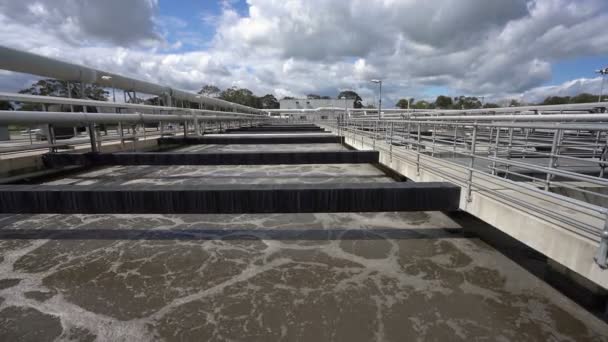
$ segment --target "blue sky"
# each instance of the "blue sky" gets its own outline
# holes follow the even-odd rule
[[[515,98],[527,101],[538,101],[548,95],[571,95],[581,91],[598,93],[601,81],[593,71],[608,65],[608,0],[442,0],[412,1],[356,0],[346,1],[324,0],[241,0],[205,1],[183,0],[108,0],[86,3],[63,0],[44,2],[37,0],[6,0],[0,3],[0,42],[7,46],[42,54],[196,92],[203,84],[213,84],[223,88],[234,86],[248,88],[260,95],[301,96],[311,93],[334,96],[341,90],[354,89],[369,103],[377,97],[377,88],[368,81],[373,78],[385,79],[383,101],[389,105],[404,97],[430,99],[440,94],[480,96],[497,101]],[[0,89],[15,91],[30,80],[22,75],[0,73]]]

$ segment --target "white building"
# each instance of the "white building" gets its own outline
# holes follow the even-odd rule
[[[280,101],[280,111],[282,115],[289,117],[296,121],[313,121],[335,120],[339,115],[344,114],[344,108],[350,109],[354,109],[355,99],[284,99]]]
[[[350,109],[354,108],[355,99],[345,99],[347,100],[339,99],[281,99],[280,102],[280,109],[306,109],[329,108],[345,108],[345,107]]]

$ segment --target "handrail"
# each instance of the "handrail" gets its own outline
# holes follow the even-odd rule
[[[147,94],[172,97],[195,103],[203,103],[210,106],[251,113],[263,113],[262,110],[242,105],[181,90],[112,73],[80,65],[74,64],[35,54],[6,47],[0,45],[0,69],[25,73],[68,81],[96,84],[105,87],[114,87],[129,91],[136,91]]]

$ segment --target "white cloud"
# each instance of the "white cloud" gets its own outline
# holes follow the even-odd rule
[[[159,16],[157,2],[152,0],[128,1],[82,1],[60,0],[49,2],[26,0],[0,0],[0,41],[7,45],[189,90],[197,90],[204,82],[224,87],[235,85],[249,88],[258,94],[273,93],[279,96],[301,96],[312,92],[335,96],[339,90],[352,89],[372,103],[377,88],[367,81],[377,77],[385,80],[384,102],[391,105],[404,95],[423,99],[429,87],[449,88],[450,95],[484,95],[489,98],[508,96],[538,97],[548,91],[558,91],[563,88],[541,87],[552,79],[552,62],[583,56],[607,55],[608,51],[608,31],[602,29],[608,19],[608,2],[604,0],[426,0],[359,0],[345,1],[323,0],[248,0],[249,10],[246,15],[240,15],[227,0],[223,2],[220,16],[203,16],[206,23],[215,27],[215,37],[204,50],[185,53],[173,52],[185,44],[181,40],[169,42],[173,31],[187,30],[187,23],[177,18]],[[185,39],[196,41],[191,32]]]

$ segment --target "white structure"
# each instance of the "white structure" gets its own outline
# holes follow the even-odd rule
[[[312,109],[332,107],[339,108],[346,108],[350,109],[354,108],[355,99],[281,99],[280,102],[280,109]]]
[[[284,99],[280,101],[280,110],[282,114],[274,113],[270,115],[279,115],[290,118],[295,121],[320,121],[335,120],[340,115],[344,114],[344,108],[350,110],[354,108],[355,100],[353,99]]]

